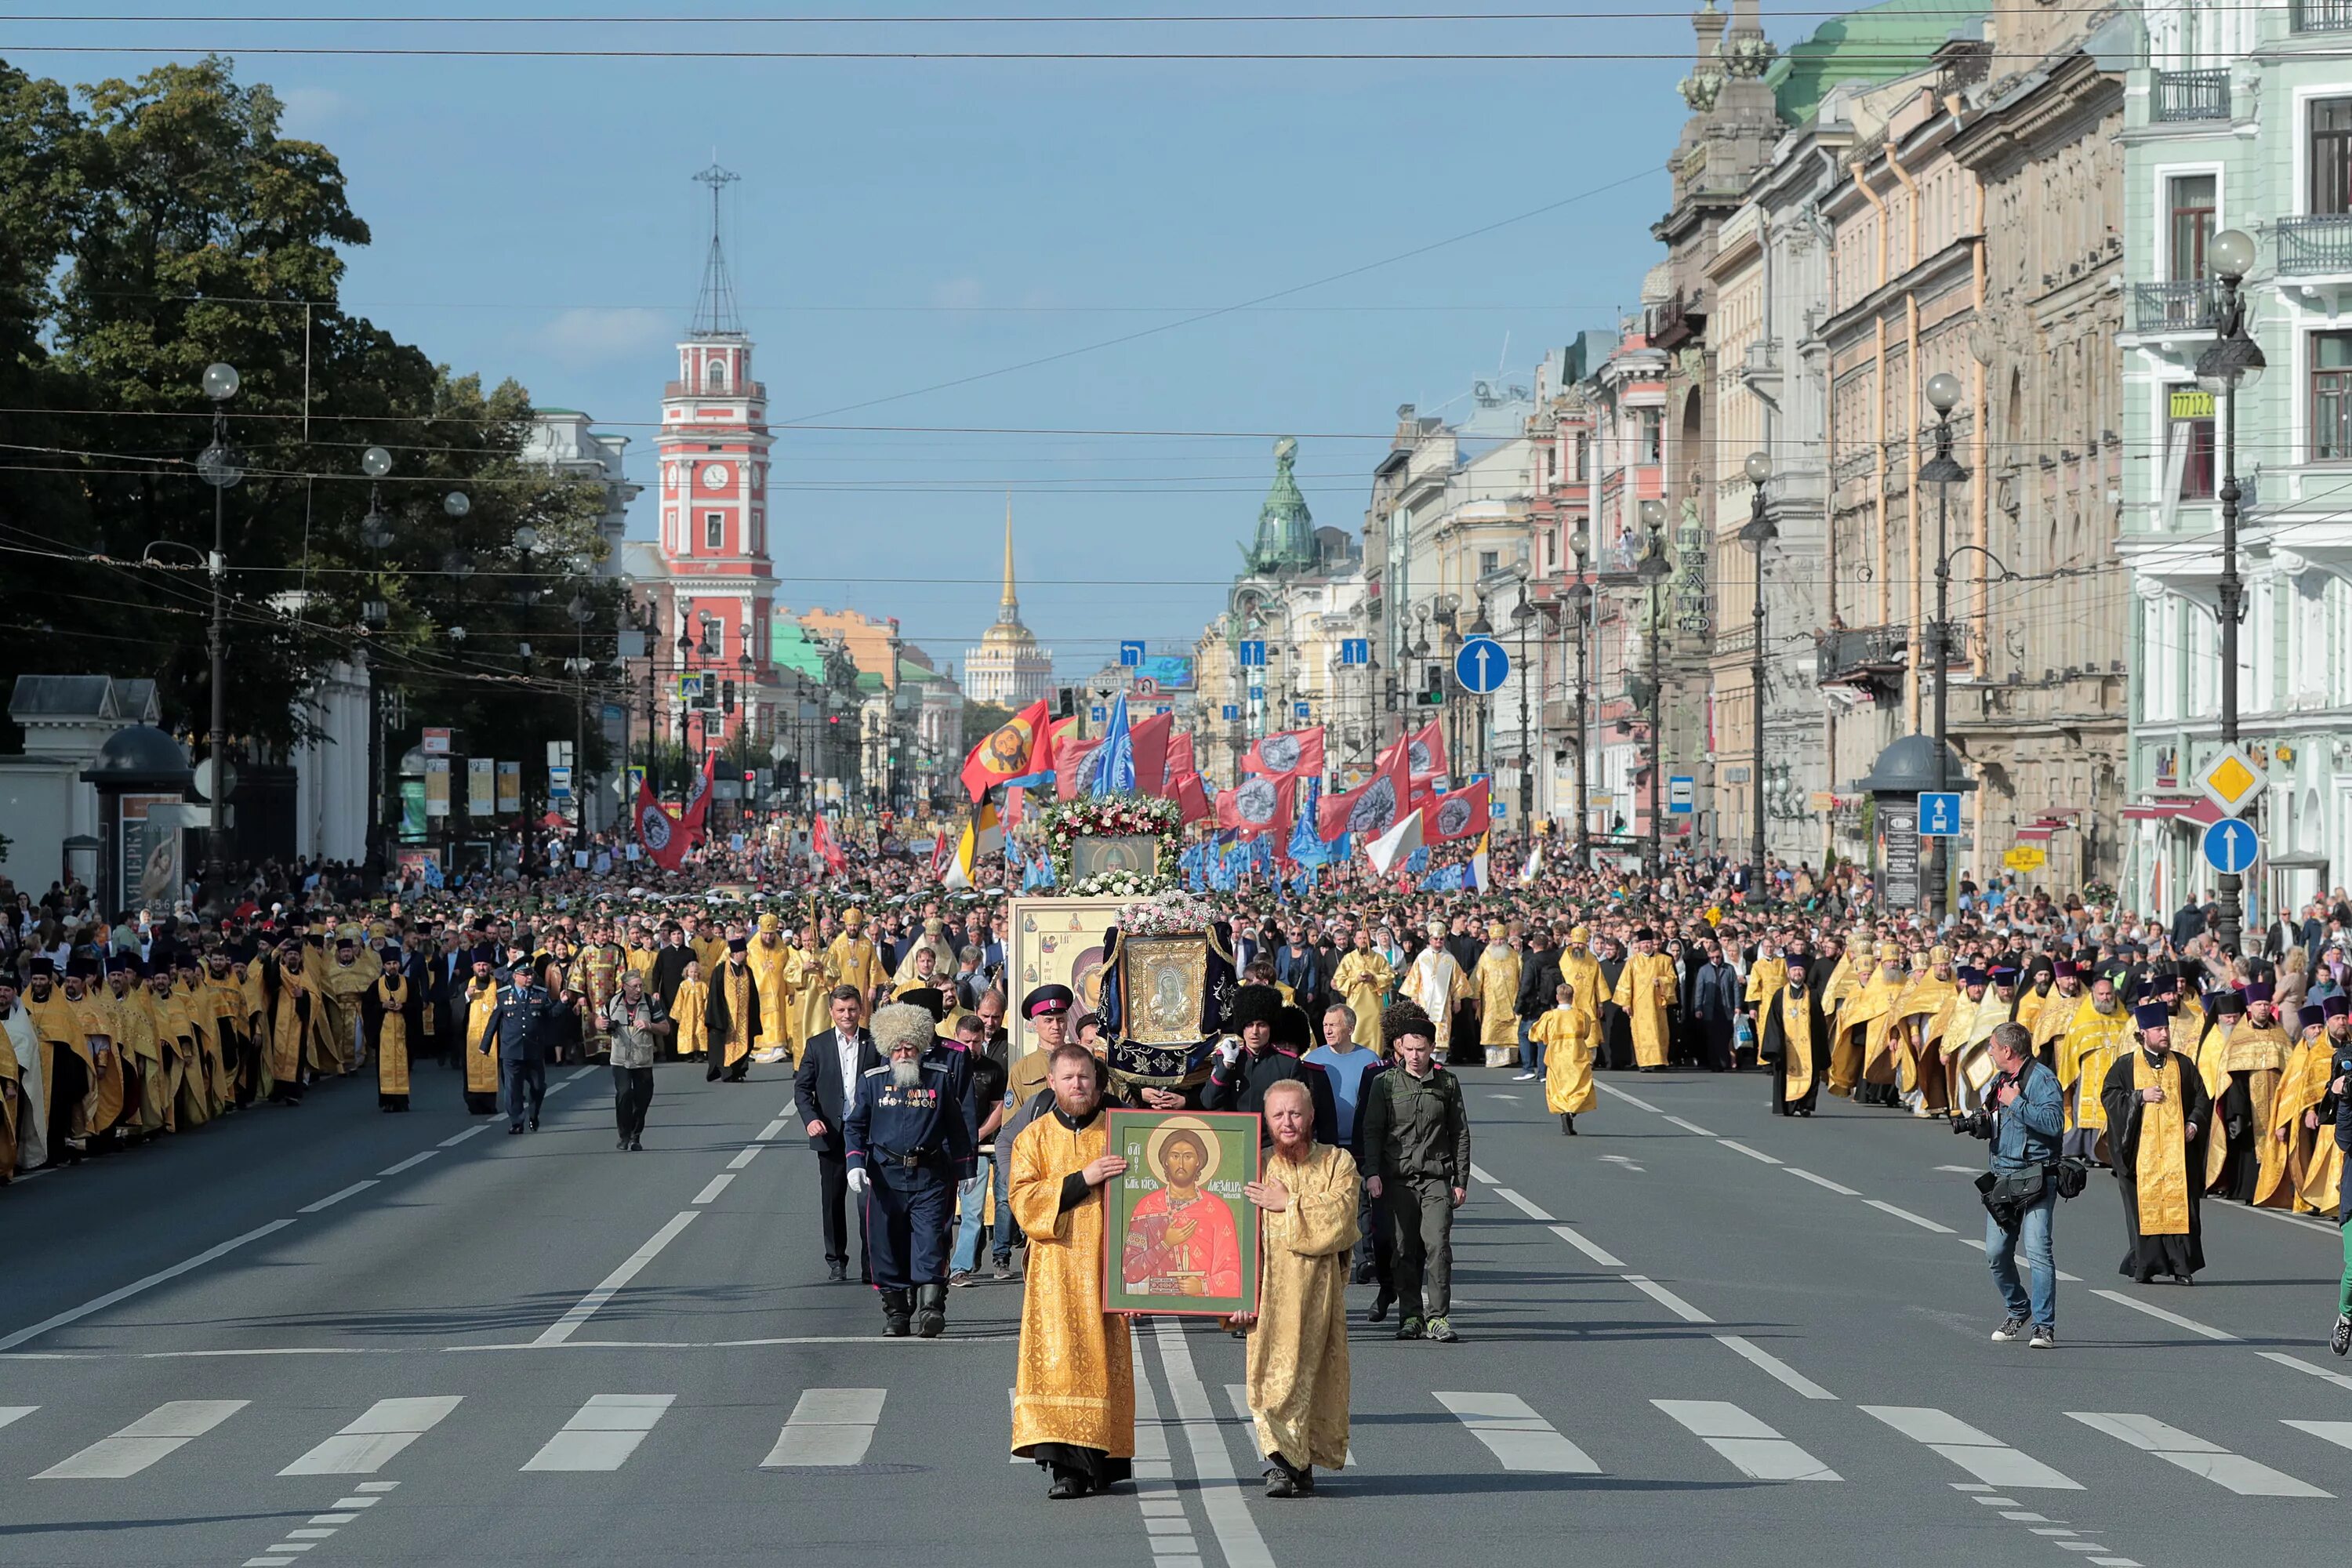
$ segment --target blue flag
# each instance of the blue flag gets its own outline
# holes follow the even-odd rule
[[[1094,758],[1088,793],[1096,796],[1133,793],[1136,787],[1135,761],[1129,722],[1127,699],[1122,691],[1113,706],[1101,744]]]

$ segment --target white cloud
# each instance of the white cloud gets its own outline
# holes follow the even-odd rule
[[[952,310],[971,310],[979,308],[983,303],[984,289],[980,280],[969,276],[948,280],[936,285],[932,290],[932,302],[937,307]]]
[[[575,369],[635,358],[672,341],[676,323],[667,313],[646,308],[575,308],[562,311],[530,336],[535,346],[568,369]]]
[[[357,106],[347,96],[328,88],[296,87],[280,89],[278,93],[284,109],[280,128],[286,135],[302,139],[315,139],[318,133],[338,122],[352,117]]]

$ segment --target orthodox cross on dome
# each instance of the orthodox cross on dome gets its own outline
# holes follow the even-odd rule
[[[723,188],[740,180],[740,176],[714,163],[691,178],[709,186],[711,208],[710,237],[705,270],[690,329],[693,337],[742,336],[742,328],[733,285],[724,258],[720,234],[720,198]]]

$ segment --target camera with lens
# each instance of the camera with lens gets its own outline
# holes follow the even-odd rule
[[[1986,1107],[1953,1120],[1949,1125],[1954,1134],[1965,1134],[1979,1140],[1990,1140],[1994,1134],[1994,1121],[1992,1110]]]

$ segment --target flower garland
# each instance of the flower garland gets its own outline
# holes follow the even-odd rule
[[[1177,802],[1136,795],[1117,795],[1057,802],[1042,815],[1039,825],[1054,870],[1057,891],[1077,896],[1145,897],[1176,887],[1182,811]],[[1155,835],[1158,839],[1155,870],[1149,873],[1129,870],[1107,872],[1079,880],[1073,878],[1072,858],[1075,843],[1082,837]]]
[[[1152,936],[1193,934],[1210,931],[1217,916],[1208,902],[1186,891],[1172,890],[1126,906],[1118,912],[1117,922],[1123,936]]]

